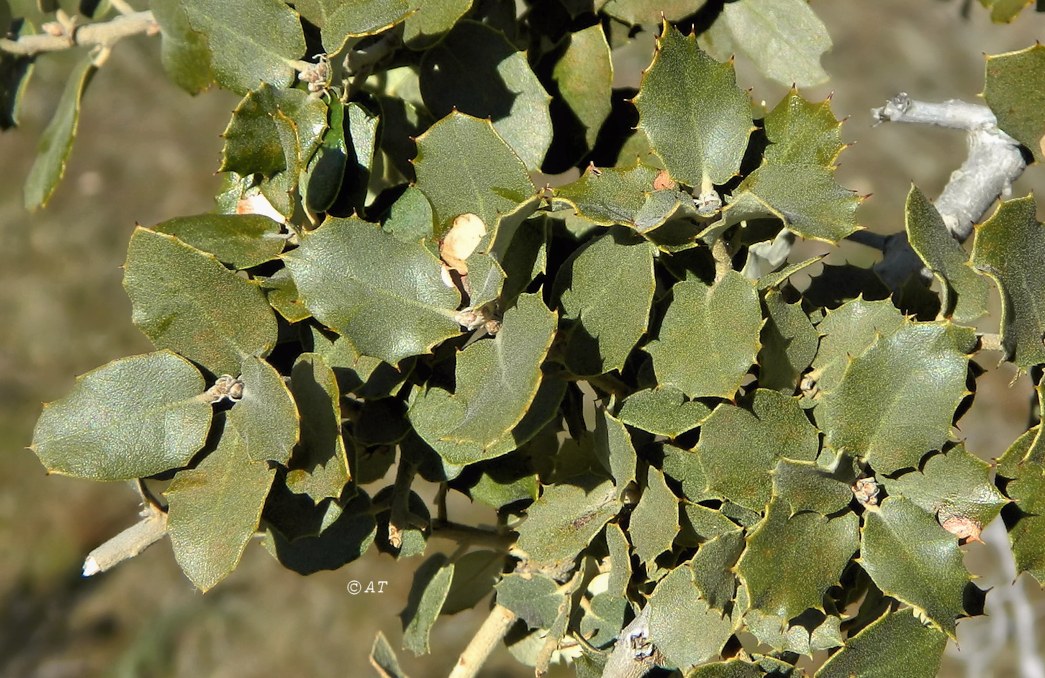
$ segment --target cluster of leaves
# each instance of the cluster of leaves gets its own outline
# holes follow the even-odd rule
[[[978,339],[968,324],[984,314],[991,281],[1006,300],[1001,332],[1008,358],[1024,371],[1045,363],[1045,236],[1031,197],[1006,202],[977,232],[971,257],[952,239],[930,201],[913,188],[906,207],[909,242],[941,283],[938,296],[916,278],[894,299],[869,269],[785,261],[795,237],[835,243],[855,231],[859,197],[834,182],[834,164],[843,147],[829,102],[808,102],[793,90],[769,111],[755,106],[720,56],[737,49],[784,82],[815,83],[828,38],[803,0],[684,1],[532,0],[518,16],[514,0],[184,0],[153,0],[169,75],[192,92],[215,84],[243,95],[226,129],[216,213],[175,218],[132,233],[124,270],[134,320],[158,351],[115,361],[81,377],[70,394],[44,407],[31,446],[49,471],[96,480],[148,479],[163,490],[175,557],[193,584],[207,591],[233,570],[255,532],[278,561],[301,574],[342,567],[373,547],[399,558],[422,556],[439,529],[472,538],[483,547],[430,556],[419,566],[404,623],[404,647],[424,654],[435,619],[476,605],[488,595],[519,618],[506,640],[519,660],[542,670],[557,656],[573,657],[581,675],[597,675],[621,629],[645,607],[659,663],[701,676],[791,675],[802,655],[831,653],[816,675],[932,675],[959,618],[979,612],[983,593],[972,584],[958,548],[1005,508],[1020,568],[1045,579],[1045,441],[1034,428],[1012,446],[992,483],[991,470],[954,439],[953,425],[974,396]],[[1042,91],[1044,47],[990,59],[986,97],[1008,132],[1039,153],[1045,122],[1030,93]],[[94,67],[89,57],[73,73],[26,190],[30,205],[43,204],[56,185],[75,130],[80,97]],[[637,93],[613,88],[613,49],[661,22],[655,54]],[[496,532],[453,525],[444,514],[447,491],[497,509]],[[12,122],[29,62],[3,56],[7,120]],[[439,484],[435,517],[418,492],[423,481]],[[376,662],[394,667],[392,649],[379,642]],[[584,168],[543,187],[536,176]],[[818,270],[801,291],[791,276]]]

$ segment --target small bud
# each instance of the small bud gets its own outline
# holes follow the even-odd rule
[[[715,216],[721,210],[722,204],[721,196],[712,188],[711,190],[702,193],[694,198],[694,203],[699,216],[707,218]]]
[[[861,505],[866,506],[876,506],[878,502],[879,487],[874,478],[859,478],[852,487],[853,494]]]
[[[938,516],[938,520],[944,529],[957,537],[961,543],[969,541],[977,541],[982,543],[980,536],[982,529],[982,525],[977,521],[965,516],[941,512]]]

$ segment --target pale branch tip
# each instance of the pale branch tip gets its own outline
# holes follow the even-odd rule
[[[663,658],[656,646],[649,627],[650,605],[646,605],[641,611],[618,635],[616,644],[603,669],[602,678],[640,678],[650,671]]]
[[[926,124],[966,131],[968,155],[960,168],[954,171],[934,204],[952,236],[961,243],[971,235],[973,227],[999,198],[1008,196],[1013,182],[1021,175],[1026,166],[1019,142],[998,128],[996,117],[989,107],[952,99],[941,103],[922,102],[912,99],[905,93],[900,93],[880,107],[872,109],[871,114],[876,123],[891,122]],[[920,259],[909,246],[905,232],[887,238],[884,242],[866,240],[862,243],[883,250],[883,260],[875,265],[875,271],[890,288],[896,290],[914,273],[926,274]],[[860,238],[850,237],[853,241],[862,242]]]
[[[55,28],[52,32],[22,36],[14,40],[4,38],[0,39],[0,51],[18,55],[31,56],[41,53],[59,51],[76,47],[109,47],[121,39],[139,34],[154,35],[159,33],[159,25],[151,11],[143,11],[130,14],[122,14],[108,21],[69,27],[60,22],[52,24]]]
[[[449,678],[472,678],[477,675],[479,671],[494,649],[504,637],[517,618],[516,614],[504,606],[496,604],[491,611],[458,659],[456,664],[449,675]]]
[[[150,503],[143,510],[141,520],[118,534],[90,552],[84,562],[82,574],[85,578],[108,570],[123,561],[135,557],[166,534],[167,528],[167,514]]]

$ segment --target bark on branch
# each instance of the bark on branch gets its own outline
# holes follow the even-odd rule
[[[40,34],[26,35],[14,40],[0,37],[0,51],[18,55],[31,56],[39,53],[58,51],[80,46],[105,48],[126,37],[139,34],[156,35],[160,29],[151,11],[145,11],[117,16],[109,21],[78,26],[70,25],[64,22],[57,22],[47,25],[52,30]]]

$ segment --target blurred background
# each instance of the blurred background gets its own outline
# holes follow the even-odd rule
[[[159,39],[137,38],[121,42],[87,92],[77,143],[62,184],[48,209],[32,215],[22,209],[21,186],[72,61],[64,56],[40,58],[25,100],[21,130],[0,135],[0,498],[0,676],[55,678],[79,676],[367,676],[367,654],[379,629],[398,648],[401,636],[399,619],[418,560],[395,561],[375,552],[337,572],[301,577],[282,568],[257,544],[250,544],[239,569],[206,597],[196,592],[178,568],[166,540],[110,572],[85,581],[79,574],[86,553],[136,520],[137,498],[131,486],[48,477],[27,447],[41,403],[63,396],[77,375],[118,357],[152,349],[131,323],[120,267],[132,227],[211,209],[223,129],[237,100],[225,91],[193,98],[168,83],[159,64]],[[827,24],[835,45],[823,61],[832,81],[804,95],[817,100],[833,92],[832,107],[838,118],[849,118],[842,137],[857,144],[842,154],[839,175],[843,185],[874,196],[861,209],[860,223],[883,234],[903,229],[903,200],[912,181],[932,198],[964,159],[964,135],[953,131],[897,125],[871,126],[869,111],[901,90],[923,100],[975,99],[982,88],[983,54],[1019,50],[1045,37],[1045,15],[1026,10],[1012,25],[993,25],[977,2],[962,17],[963,0],[879,0],[871,2],[813,0],[813,8]],[[982,587],[995,587],[987,598],[988,617],[959,623],[959,646],[948,648],[941,676],[1045,676],[1045,596],[1029,577],[1013,582],[1003,531],[994,526],[984,533],[988,543],[968,546],[967,561]],[[996,367],[996,355],[978,358],[987,373],[980,380],[975,404],[960,425],[970,450],[985,460],[998,456],[1027,426],[1031,388],[1028,378]],[[404,670],[415,676],[445,675],[485,615],[485,609],[442,619],[432,634],[433,655],[417,660],[403,653]],[[761,79],[748,63],[738,57],[738,82],[772,107],[786,89]],[[652,36],[645,47],[618,63],[618,85],[634,85],[652,55]],[[532,676],[501,649],[483,671],[486,676]],[[1045,191],[1045,170],[1036,165],[1014,186],[1014,195]],[[383,594],[348,595],[349,581],[388,580]],[[873,253],[848,243],[831,257],[870,263]],[[982,328],[996,332],[996,313]]]

